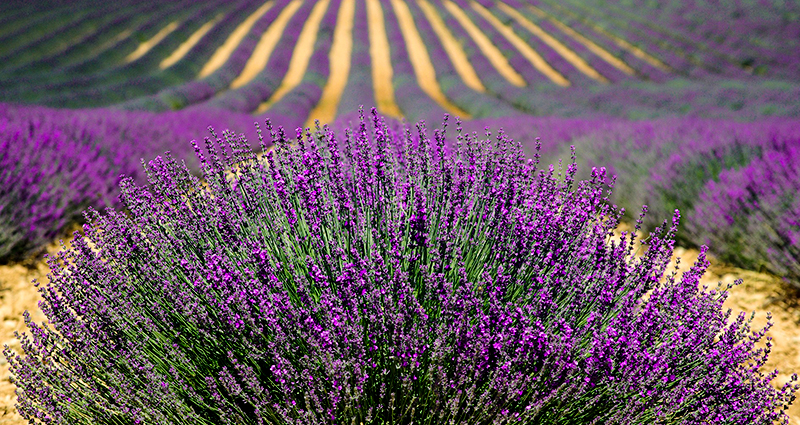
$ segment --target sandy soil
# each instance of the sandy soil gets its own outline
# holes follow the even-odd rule
[[[386,33],[383,11],[379,0],[367,0],[367,10],[370,54],[372,65],[372,76],[375,99],[379,112],[384,115],[399,119],[403,117],[402,111],[396,103],[392,80],[393,74],[388,37]]]
[[[198,74],[198,78],[203,78],[211,74],[225,64],[233,52],[250,31],[251,27],[275,4],[271,1],[267,1],[240,24],[237,27],[229,36],[226,40],[215,52]]]
[[[476,91],[485,93],[486,89],[471,64],[464,50],[462,45],[449,30],[439,14],[427,0],[418,0],[417,4],[427,19],[443,45],[444,49],[456,70],[466,85]]]
[[[494,68],[510,83],[518,87],[525,87],[527,84],[524,79],[510,64],[503,54],[491,41],[486,35],[468,16],[462,9],[450,0],[444,0],[444,5],[448,11],[459,23],[469,35]]]
[[[440,106],[451,114],[466,119],[470,119],[471,115],[450,101],[443,92],[436,77],[436,72],[424,42],[418,31],[412,14],[407,4],[400,0],[392,0],[391,3],[408,51],[408,55],[414,69],[418,84],[423,91]]]
[[[165,69],[172,66],[183,58],[224,16],[224,14],[218,14],[217,16],[206,23],[197,30],[174,50],[170,55],[161,61],[159,65],[160,69]]]
[[[271,55],[275,49],[287,25],[302,4],[300,0],[297,0],[284,7],[279,15],[262,35],[240,74],[230,84],[230,89],[236,89],[245,85],[251,81],[261,73],[266,67],[269,61]]]
[[[131,53],[125,58],[124,63],[130,63],[140,58],[149,52],[154,47],[170,34],[178,28],[180,24],[178,21],[173,21],[148,40],[141,43],[136,50]]]
[[[346,87],[350,70],[353,44],[353,32],[355,9],[355,0],[343,0],[338,11],[336,26],[329,56],[330,66],[329,76],[318,103],[309,115],[304,127],[313,127],[315,118],[322,123],[328,123],[333,122],[343,93]]]
[[[571,28],[560,21],[550,16],[540,9],[532,5],[526,5],[528,9],[535,13],[539,17],[547,19],[561,31],[585,46],[588,50],[600,57],[608,63],[625,73],[629,75],[635,75],[636,73],[633,69],[620,59]]]
[[[731,290],[726,306],[734,310],[734,315],[740,311],[757,311],[754,328],[763,327],[766,323],[766,311],[772,311],[774,325],[768,334],[773,337],[774,345],[766,370],[778,369],[782,372],[775,383],[779,386],[788,381],[792,371],[800,371],[800,297],[797,292],[770,275],[740,269],[712,262],[712,266],[703,279],[703,284],[713,288],[720,281],[728,283],[740,277],[744,282]],[[31,311],[33,320],[39,322],[46,319],[37,307],[39,296],[30,280],[35,279],[46,282],[47,267],[42,261],[26,267],[21,265],[0,266],[0,345],[6,344],[20,352],[20,347],[13,332],[25,330],[21,314],[26,310]],[[14,388],[9,379],[8,365],[4,358],[0,358],[0,425],[21,425],[25,423],[15,410],[14,405],[15,401]],[[675,256],[681,257],[681,267],[684,271],[697,259],[698,251],[676,248]],[[792,425],[800,425],[800,401],[789,409]],[[54,244],[47,248],[49,252],[55,252],[59,246]]]
[[[536,70],[543,74],[554,83],[563,87],[567,87],[571,85],[570,81],[564,76],[550,65],[542,56],[513,31],[512,27],[507,25],[502,22],[483,6],[471,0],[470,5],[477,12],[510,42],[520,53],[524,57],[533,65]]]
[[[514,19],[529,31],[536,36],[582,73],[595,80],[602,83],[609,83],[608,79],[603,76],[576,53],[563,44],[540,27],[529,20],[516,10],[502,2],[498,2],[498,7]]]

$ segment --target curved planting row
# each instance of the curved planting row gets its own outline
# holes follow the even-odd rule
[[[118,186],[120,173],[142,182],[140,160],[170,150],[180,157],[190,159],[191,148],[186,143],[193,139],[201,139],[208,134],[207,126],[212,125],[221,130],[230,125],[252,128],[253,119],[249,116],[214,110],[184,111],[161,115],[143,112],[128,112],[113,110],[61,110],[39,107],[19,107],[0,103],[0,214],[0,263],[24,259],[60,235],[67,225],[80,220],[82,211],[89,206],[99,209],[118,205]]]
[[[679,2],[662,2],[655,10],[651,5],[641,2],[632,2],[627,10],[603,3],[603,7],[632,18],[634,23],[645,31],[655,32],[654,36],[671,39],[676,46],[690,49],[708,59],[707,63],[723,65],[725,61],[731,66],[753,73],[796,79],[795,69],[800,58],[797,53],[798,43],[797,38],[800,32],[796,17],[800,15],[800,10],[794,2],[783,2],[766,4],[750,0],[738,2],[728,2],[717,5],[697,1]]]
[[[181,41],[204,23],[209,12],[215,10],[214,4],[208,4],[201,7],[191,4],[174,3],[170,5],[173,13],[152,22],[148,29],[142,32],[142,42],[129,39],[125,42],[130,49],[110,67],[98,73],[67,79],[60,82],[46,82],[43,87],[34,86],[39,92],[37,99],[44,103],[77,107],[114,104],[132,98],[155,92],[178,82],[194,79],[196,70],[189,66],[173,67],[163,71],[159,68],[159,63],[175,50]],[[25,91],[25,86],[13,90],[3,90],[7,94]]]
[[[647,205],[655,217],[679,209],[690,224],[678,236],[681,243],[698,246],[706,243],[720,259],[748,269],[766,269],[800,287],[800,275],[797,268],[800,258],[797,249],[797,238],[800,233],[796,195],[798,187],[800,132],[798,120],[765,120],[748,123],[683,118],[655,121],[632,122],[611,120],[595,122],[593,130],[568,134],[563,143],[575,144],[582,153],[580,160],[592,165],[610,166],[610,172],[617,175],[615,202],[635,214],[640,205]],[[555,122],[551,126],[575,126],[570,122]],[[506,128],[511,134],[524,132],[525,127],[516,129]],[[657,220],[644,223],[651,228],[657,225]],[[521,126],[532,126],[523,119]]]

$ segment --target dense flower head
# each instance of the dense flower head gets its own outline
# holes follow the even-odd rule
[[[576,181],[576,164],[541,166],[538,155],[526,160],[520,146],[503,135],[457,133],[448,140],[446,122],[430,136],[423,122],[413,128],[389,126],[374,112],[342,135],[327,128],[299,129],[293,136],[267,126],[274,150],[257,156],[242,137],[229,132],[195,147],[204,177],[200,180],[168,153],[146,164],[147,188],[125,178],[120,185],[125,210],[88,211],[83,234],[77,232],[71,247],[50,258],[50,284],[41,287],[43,309],[51,324],[29,323],[29,334],[21,336],[24,355],[5,350],[18,389],[18,411],[30,421],[48,423],[272,423],[279,424],[492,423],[682,423],[768,424],[789,419],[782,412],[798,388],[791,382],[778,391],[769,384],[778,373],[761,373],[770,349],[757,346],[767,329],[750,331],[750,319],[722,311],[725,289],[697,288],[707,264],[704,250],[691,270],[680,276],[667,272],[679,215],[647,238],[645,252],[635,253],[639,230],[613,237],[621,212],[610,204],[605,169],[593,169],[590,180]]]

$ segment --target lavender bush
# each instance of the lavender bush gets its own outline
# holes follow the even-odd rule
[[[750,321],[721,310],[726,293],[697,287],[707,262],[704,256],[682,277],[666,272],[679,216],[646,240],[648,248],[640,257],[632,252],[638,233],[612,237],[620,212],[609,205],[604,169],[594,169],[590,181],[575,181],[576,166],[541,168],[537,157],[526,161],[520,147],[502,134],[484,139],[458,131],[455,141],[446,140],[445,127],[428,137],[423,123],[416,130],[389,128],[373,111],[372,130],[364,118],[341,138],[328,129],[299,132],[294,144],[280,131],[269,131],[277,149],[266,156],[255,156],[243,138],[206,139],[207,156],[197,149],[204,180],[197,179],[171,155],[156,158],[146,166],[149,188],[125,179],[120,186],[126,210],[89,211],[84,234],[76,233],[70,249],[50,258],[51,282],[42,288],[42,308],[52,325],[27,322],[31,333],[21,338],[25,356],[5,350],[18,391],[18,411],[33,423],[350,423],[542,423],[678,423],[769,424],[789,421],[782,411],[798,388],[792,381],[776,391],[769,383],[778,373],[761,374],[770,347],[756,348],[766,329],[750,332]]]

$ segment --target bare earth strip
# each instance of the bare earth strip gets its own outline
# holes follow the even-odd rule
[[[510,64],[502,53],[481,30],[472,21],[461,8],[449,0],[444,0],[444,4],[447,9],[465,30],[470,36],[495,69],[510,83],[518,87],[525,87],[527,84],[524,79]]]
[[[303,78],[307,70],[310,59],[314,51],[314,47],[322,20],[330,4],[330,0],[321,0],[316,3],[303,28],[299,36],[286,74],[278,89],[274,92],[269,100],[260,104],[256,111],[259,114],[266,111],[293,89],[299,85]]]
[[[203,67],[199,73],[197,78],[204,78],[211,74],[222,66],[229,58],[236,48],[250,31],[252,27],[258,20],[262,16],[275,4],[271,0],[265,3],[249,16],[232,32],[226,40],[215,52]]]
[[[539,17],[547,19],[565,34],[583,45],[590,51],[611,65],[623,72],[629,75],[635,75],[636,71],[621,60],[609,52],[571,28],[548,14],[540,9],[532,5],[527,5],[528,8]]]
[[[731,289],[723,308],[733,309],[732,321],[740,311],[757,313],[752,325],[754,329],[763,327],[766,323],[766,311],[772,311],[774,325],[766,335],[773,337],[774,345],[764,372],[778,368],[780,372],[774,384],[778,386],[787,381],[792,372],[800,371],[800,305],[796,300],[796,294],[788,294],[785,286],[773,276],[718,264],[712,260],[712,265],[700,282],[712,289],[721,281],[725,284],[731,283],[738,278],[744,280],[742,284]],[[19,341],[13,335],[14,331],[25,331],[22,313],[26,310],[30,311],[33,321],[41,323],[46,319],[37,306],[40,297],[30,280],[35,278],[44,284],[48,282],[46,275],[49,271],[44,262],[37,262],[34,267],[29,269],[20,265],[10,266],[0,266],[0,345],[7,344],[16,352],[21,353]],[[0,354],[0,425],[23,425],[27,423],[16,413],[14,387],[9,380],[9,366]],[[698,251],[676,248],[675,257],[681,257],[680,270],[684,272],[691,267],[698,255]],[[790,425],[800,425],[800,400],[789,407]],[[54,253],[59,246],[52,244],[47,250]]]
[[[563,87],[569,87],[571,82],[546,62],[534,49],[515,33],[511,27],[504,24],[498,19],[487,9],[478,3],[471,0],[470,3],[472,8],[477,12],[502,34],[537,70],[543,74],[553,82]]]
[[[140,58],[149,52],[154,47],[175,30],[178,28],[180,22],[174,21],[163,28],[150,39],[141,43],[136,50],[129,54],[124,60],[125,63],[130,63]]]
[[[600,34],[610,39],[617,45],[631,53],[636,57],[661,70],[670,73],[675,71],[672,68],[663,62],[621,38],[607,31],[603,28],[586,19],[581,18],[573,12],[557,4],[553,5],[573,17],[574,17]]]
[[[383,12],[381,7],[380,0],[366,0],[367,6],[370,46],[370,55],[372,63],[372,79],[376,105],[380,113],[396,118],[402,118],[403,115],[395,100],[393,83],[392,79],[393,75],[390,52],[390,48],[386,32]]]
[[[224,14],[220,14],[202,26],[197,30],[172,53],[168,57],[161,61],[160,66],[161,69],[165,69],[172,66],[184,57],[208,32],[223,18]]]
[[[439,14],[427,0],[416,0],[423,13],[440,40],[454,67],[461,78],[465,85],[478,92],[485,93],[486,89],[471,64],[462,46],[449,30]]]
[[[518,22],[525,28],[540,39],[582,73],[593,79],[602,83],[609,83],[608,79],[603,76],[576,53],[572,50],[553,37],[537,25],[529,20],[516,10],[503,2],[497,2],[499,8]]]
[[[264,70],[284,31],[290,20],[302,4],[302,0],[294,0],[282,10],[279,15],[263,34],[250,57],[246,63],[244,68],[238,77],[231,82],[230,88],[235,89],[243,86],[250,82],[260,73]]]
[[[470,119],[471,115],[451,102],[444,94],[436,78],[435,71],[428,52],[415,24],[414,19],[408,6],[403,0],[391,0],[404,39],[410,61],[414,69],[418,83],[421,89],[444,109],[450,113],[465,119]]]
[[[311,112],[305,126],[309,127],[313,125],[315,119],[323,123],[329,123],[334,120],[343,93],[346,87],[351,66],[353,42],[353,32],[355,9],[355,0],[343,0],[337,15],[337,22],[329,57],[330,73],[319,102]]]

